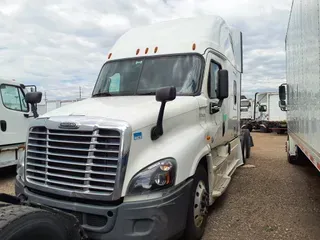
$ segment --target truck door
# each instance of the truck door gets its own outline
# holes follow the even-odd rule
[[[25,142],[28,126],[30,118],[25,117],[29,115],[29,107],[25,100],[25,94],[23,90],[20,86],[7,84],[0,84],[0,145],[7,145],[21,143]]]
[[[212,139],[211,146],[212,148],[223,143],[223,139],[226,133],[227,126],[227,122],[224,118],[224,107],[221,106],[219,112],[213,112],[213,107],[223,103],[219,102],[219,99],[217,99],[218,76],[218,72],[221,68],[221,65],[219,63],[220,59],[213,54],[209,54],[207,63],[209,64],[208,68],[208,77],[207,81],[208,87],[208,98],[209,102],[208,115],[208,121],[210,125],[209,130],[210,128],[210,134]]]

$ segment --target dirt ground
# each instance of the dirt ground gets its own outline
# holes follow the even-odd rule
[[[287,240],[314,240],[319,239],[320,233],[320,175],[314,167],[309,165],[304,167],[291,165],[287,162],[285,150],[286,135],[252,133],[255,146],[252,149],[252,154],[248,162],[253,167],[242,167],[238,169],[234,175],[231,183],[224,195],[216,201],[211,211],[206,230],[203,240],[239,240]]]
[[[14,167],[10,167],[6,168],[0,169],[0,193],[14,194],[14,181],[16,173],[15,169],[17,169]]]
[[[291,165],[287,162],[284,144],[287,136],[274,134],[253,133],[254,146],[247,166],[239,168],[234,175],[231,183],[225,194],[216,201],[210,212],[204,240],[298,240],[314,240],[319,239],[320,233],[320,175],[313,166],[295,166]],[[0,170],[0,192],[14,194],[14,184],[15,168]]]

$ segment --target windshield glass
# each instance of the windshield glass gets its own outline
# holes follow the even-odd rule
[[[201,57],[197,55],[185,55],[181,56],[165,56],[123,60],[115,61],[107,63],[103,66],[98,78],[96,85],[93,92],[93,96],[119,95],[154,94],[158,88],[169,86],[175,86],[177,91],[177,95],[194,95],[198,90],[200,86],[200,80],[202,61]]]
[[[241,107],[249,107],[250,106],[250,102],[247,100],[241,100]]]

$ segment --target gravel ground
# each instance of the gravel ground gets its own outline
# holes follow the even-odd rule
[[[205,234],[202,240],[276,240],[280,239],[285,240],[314,240],[319,239],[320,231],[320,189],[319,187],[320,175],[314,167],[310,166],[303,167],[290,165],[286,159],[286,154],[284,150],[284,143],[287,137],[283,135],[272,134],[252,133],[255,145],[252,149],[251,156],[246,167],[239,168],[234,175],[230,185],[224,195],[217,200],[211,210]],[[14,194],[14,186],[15,168],[9,168],[0,170],[0,192]]]
[[[320,233],[320,175],[314,167],[309,165],[304,167],[291,165],[287,161],[284,146],[287,136],[274,134],[253,133],[254,146],[248,164],[256,166],[254,167],[242,167],[238,169],[234,175],[230,185],[224,195],[216,201],[212,209],[209,217],[204,240],[232,240],[236,239],[243,240],[282,239],[295,240],[314,240],[319,239]]]
[[[14,181],[16,173],[16,167],[10,167],[6,168],[0,169],[0,193],[14,194]]]

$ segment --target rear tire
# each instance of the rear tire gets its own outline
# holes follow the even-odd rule
[[[242,145],[242,149],[243,159],[244,164],[246,164],[246,159],[250,158],[251,150],[251,144],[250,133],[248,129],[244,129],[242,132],[242,143],[243,141]]]
[[[190,203],[188,211],[186,228],[183,239],[188,240],[200,240],[204,233],[207,220],[208,216],[209,198],[209,194],[208,181],[207,176],[208,176],[207,172],[203,166],[199,165],[194,176],[194,180],[190,197]]]
[[[71,240],[68,236],[68,229],[67,225],[63,219],[57,214],[52,213],[41,209],[18,205],[7,205],[0,208],[1,215],[0,216],[0,239],[3,240],[47,240]]]

